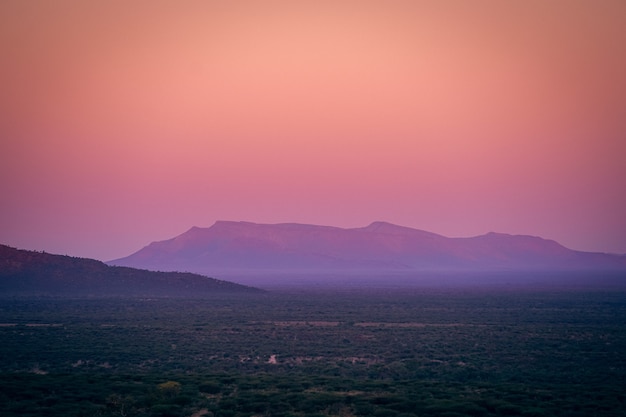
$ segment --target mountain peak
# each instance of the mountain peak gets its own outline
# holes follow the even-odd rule
[[[395,225],[395,224],[383,221],[374,221],[369,225],[363,228],[357,230],[374,233],[388,234],[399,235],[403,235],[407,236],[410,235],[414,236],[433,237],[443,237],[434,233],[428,232],[418,229],[403,226]]]
[[[376,221],[362,228],[344,228],[294,223],[264,224],[241,221],[218,221],[210,228],[193,228],[176,238],[152,244],[125,258],[111,261],[112,264],[164,270],[187,270],[199,272],[227,271],[294,271],[321,272],[352,270],[356,271],[433,270],[537,270],[624,269],[626,264],[622,258],[572,251],[553,241],[531,236],[494,233],[468,238],[451,238],[422,230],[405,227],[382,221]]]
[[[376,231],[382,228],[394,228],[401,227],[391,223],[383,221],[375,221],[362,229],[367,230]]]

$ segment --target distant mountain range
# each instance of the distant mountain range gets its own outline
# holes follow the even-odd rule
[[[259,224],[247,222],[219,221],[209,228],[194,227],[182,234],[171,239],[153,243],[127,257],[110,261],[111,265],[131,266],[157,270],[181,270],[224,275],[269,274],[274,272],[307,273],[367,273],[456,271],[460,272],[477,271],[626,271],[626,256],[601,253],[592,253],[571,250],[554,241],[532,236],[493,233],[467,238],[449,238],[437,234],[382,222],[375,222],[366,227],[346,229],[335,227],[288,223],[282,224]]]
[[[100,261],[17,249],[0,244],[0,295],[41,296],[163,296],[171,297],[180,296],[190,296],[201,297],[217,293],[234,292],[256,292],[261,290],[190,273],[168,272],[156,272],[126,267],[109,266]]]

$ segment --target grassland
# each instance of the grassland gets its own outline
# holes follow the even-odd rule
[[[285,292],[217,296],[205,299],[132,298],[72,299],[48,298],[0,299],[0,407],[5,416],[272,416],[622,416],[626,407],[626,292],[579,291],[431,290],[406,291]]]

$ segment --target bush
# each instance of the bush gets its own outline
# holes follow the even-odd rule
[[[205,382],[204,382],[199,385],[199,391],[208,394],[216,394],[220,393],[222,389],[221,385],[215,382],[209,381]]]
[[[157,386],[158,391],[166,398],[173,398],[179,395],[182,389],[181,384],[175,381],[169,381],[162,383]]]
[[[160,404],[152,407],[151,410],[153,416],[158,417],[177,417],[181,416],[182,410],[181,406],[170,404]]]

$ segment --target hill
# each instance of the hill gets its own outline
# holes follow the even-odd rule
[[[493,233],[467,238],[450,238],[429,232],[376,221],[367,227],[347,229],[335,227],[288,223],[280,224],[265,224],[219,221],[209,228],[194,227],[182,234],[169,240],[154,242],[129,256],[108,262],[111,264],[161,270],[185,270],[231,277],[234,281],[251,283],[256,281],[234,277],[306,274],[321,277],[351,275],[425,274],[495,272],[519,273],[532,272],[626,272],[626,256],[570,250],[554,241],[533,236]]]
[[[74,296],[195,296],[199,297],[215,293],[234,292],[250,292],[261,291],[254,288],[191,273],[169,272],[156,272],[120,266],[109,266],[102,262],[96,260],[15,249],[4,245],[0,245],[0,295]]]
[[[554,241],[531,236],[494,233],[468,238],[450,238],[424,231],[377,221],[364,228],[345,229],[335,227],[285,223],[276,225],[220,221],[208,228],[195,227],[172,239],[152,243],[130,256],[108,262],[109,264],[167,270],[174,269],[194,270],[198,268],[271,270],[372,270],[535,270],[626,269],[626,256],[583,252],[568,249]]]

